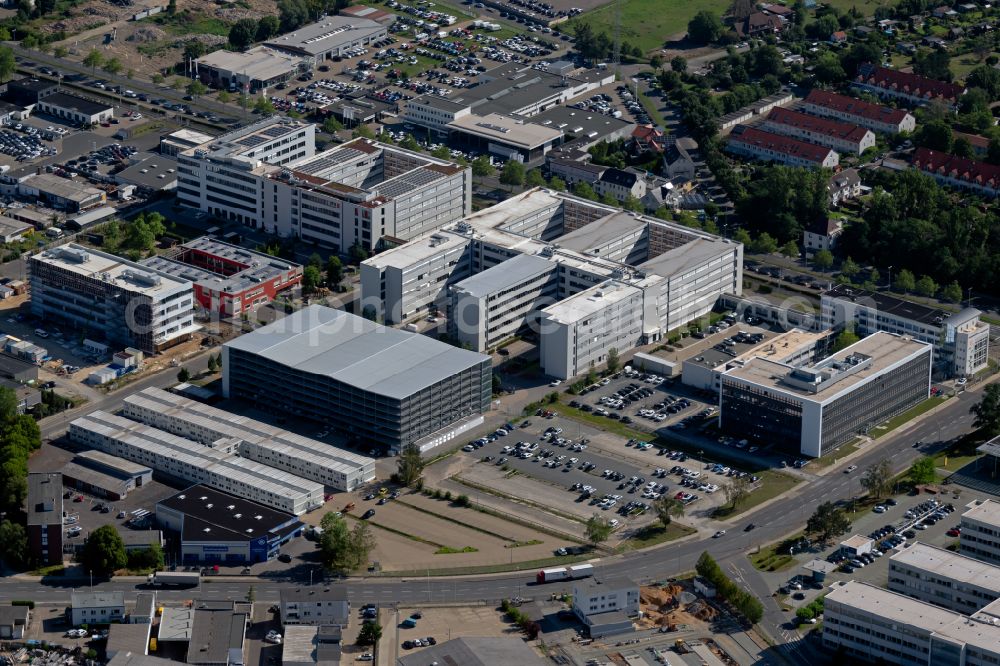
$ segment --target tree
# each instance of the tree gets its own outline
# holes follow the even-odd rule
[[[218,370],[218,366],[215,359],[215,355],[210,355],[207,364],[207,368],[210,373],[214,374]]]
[[[496,171],[490,162],[489,157],[485,155],[480,155],[472,161],[471,165],[473,176],[482,178],[490,176]]]
[[[888,494],[892,484],[892,472],[889,460],[884,458],[879,461],[867,467],[860,479],[861,487],[865,489],[871,497],[877,500],[882,498]]]
[[[535,168],[528,171],[525,177],[525,186],[529,188],[540,187],[546,187],[546,182],[539,168]]]
[[[200,40],[192,39],[185,43],[182,54],[185,60],[193,60],[202,57],[206,51],[205,46]]]
[[[0,524],[0,560],[6,563],[9,567],[19,570],[25,568],[30,564],[29,560],[30,555],[25,527],[13,521],[3,520]]]
[[[332,289],[336,288],[339,285],[343,278],[343,265],[339,257],[335,255],[331,255],[328,260],[326,268],[327,282],[327,286]]]
[[[907,476],[915,485],[920,485],[933,483],[936,479],[936,464],[934,458],[929,456],[925,456],[916,460],[910,467],[907,472]]]
[[[847,257],[842,263],[841,268],[841,274],[849,279],[854,277],[859,273],[860,269],[858,265],[851,257]]]
[[[688,36],[692,41],[703,44],[707,44],[715,42],[721,37],[724,27],[718,17],[713,13],[707,10],[702,10],[691,19],[688,24]]]
[[[1000,98],[1000,70],[994,67],[986,65],[980,65],[972,70],[966,78],[966,86],[969,88],[978,88],[984,90],[988,95],[990,100],[994,101]]]
[[[917,52],[913,57],[913,69],[914,73],[931,78],[938,79],[944,81],[952,81],[953,75],[949,67],[950,57],[947,52],[935,49],[930,51],[922,50]]]
[[[343,129],[342,123],[334,116],[330,116],[323,121],[322,126],[323,131],[329,134],[333,134]]]
[[[595,547],[607,540],[612,531],[611,524],[596,512],[586,523],[585,531],[585,535],[588,541]]]
[[[960,303],[963,296],[963,290],[956,280],[951,282],[951,283],[943,287],[941,291],[941,298],[947,301],[955,303]]]
[[[419,152],[421,149],[421,145],[412,134],[406,134],[399,144],[403,148],[412,151]]]
[[[557,176],[553,176],[549,182],[549,188],[553,190],[561,192],[565,191],[567,187],[565,182],[561,178]]]
[[[147,548],[126,552],[127,562],[127,566],[131,569],[157,570],[162,569],[165,563],[165,559],[163,551],[161,547],[158,543],[153,543]]]
[[[165,78],[160,72],[155,72],[151,78],[151,82],[156,85],[160,85],[164,82]]]
[[[359,264],[368,258],[368,253],[360,243],[356,243],[350,247],[348,251],[348,255],[350,263]]]
[[[425,462],[422,457],[418,446],[412,443],[404,446],[399,456],[397,467],[397,472],[401,484],[408,487],[412,486],[420,477],[425,466]]]
[[[253,43],[258,27],[257,22],[253,19],[245,18],[239,20],[233,24],[229,31],[228,38],[229,43],[236,49],[241,51],[244,50]]]
[[[752,248],[752,252],[759,254],[772,254],[778,251],[778,244],[775,238],[766,232],[762,232],[751,244]]]
[[[303,269],[302,288],[304,293],[312,293],[316,291],[322,283],[322,275],[319,268],[312,265],[308,265]]]
[[[807,522],[806,531],[817,536],[820,541],[824,543],[828,542],[832,537],[839,536],[849,531],[851,527],[851,523],[844,510],[837,507],[831,502],[825,502],[819,506]]]
[[[943,152],[950,152],[953,144],[953,134],[950,126],[946,121],[934,119],[922,124],[914,135],[914,141],[917,145]]]
[[[671,71],[675,72],[679,74],[684,74],[687,70],[687,60],[682,56],[679,55],[674,57],[670,60]]]
[[[280,23],[277,17],[273,16],[263,16],[257,23],[255,35],[255,41],[262,42],[267,40],[280,33]]]
[[[102,54],[96,49],[92,49],[83,60],[83,65],[92,67],[92,71],[96,72],[96,68],[101,65],[104,61]]]
[[[734,240],[744,245],[748,249],[753,242],[748,231],[743,228],[739,228],[734,234]]]
[[[197,80],[192,80],[188,85],[186,89],[187,94],[194,96],[200,96],[205,94],[208,90],[207,86]]]
[[[970,412],[974,417],[973,427],[983,430],[983,434],[989,437],[1000,435],[1000,384],[993,383],[987,386],[984,390],[983,395],[979,402],[970,408]]]
[[[576,183],[573,187],[573,194],[580,197],[594,201],[598,201],[599,197],[590,184],[581,180]]]
[[[92,573],[98,575],[111,575],[117,570],[127,566],[127,557],[124,543],[115,526],[111,525],[104,525],[91,532],[84,545],[81,555],[81,563]]]
[[[662,56],[658,54],[655,54],[650,57],[649,63],[651,68],[655,71],[659,71],[663,66],[664,61]]]
[[[53,55],[58,58],[65,58],[68,54],[68,49],[63,46],[56,46],[53,51]]]
[[[733,509],[737,508],[749,494],[751,489],[750,485],[751,483],[749,477],[734,477],[723,485],[723,490],[727,503],[731,505]]]
[[[928,297],[932,297],[937,291],[937,285],[931,277],[924,275],[916,282],[915,288],[918,294]]]
[[[376,622],[365,622],[360,629],[357,640],[357,645],[367,646],[371,646],[378,643],[382,635],[382,627]]]
[[[525,171],[523,163],[513,159],[509,159],[505,164],[501,172],[499,179],[501,183],[514,187],[519,187],[523,185],[525,178]]]
[[[122,63],[117,58],[113,57],[105,62],[102,68],[107,72],[112,75],[117,75],[122,71],[124,67]]]
[[[914,274],[910,271],[906,269],[902,269],[897,275],[894,282],[896,289],[908,293],[914,291],[916,286],[916,282]]]
[[[168,16],[174,16],[176,12],[176,0],[168,0],[167,10]]]
[[[447,146],[443,144],[431,151],[431,155],[436,158],[440,159],[445,160],[449,159],[451,154],[450,150]]]
[[[844,81],[847,77],[845,70],[839,58],[832,51],[826,51],[819,56],[814,67],[814,74],[819,82],[829,84],[834,84]]]
[[[861,338],[854,331],[853,325],[849,324],[838,335],[834,341],[831,352],[834,353],[858,342]]]
[[[316,267],[318,270],[322,265],[322,259],[321,255],[317,252],[313,252],[310,256],[307,262],[307,265]]]
[[[16,70],[16,63],[12,49],[5,46],[0,48],[0,81],[5,81],[10,79]]]
[[[217,100],[221,103],[226,104],[232,101],[232,95],[228,91],[222,90],[217,95]]]
[[[352,138],[359,138],[374,139],[375,137],[374,131],[367,125],[363,124],[359,125],[352,130]]]
[[[606,363],[608,372],[613,374],[613,373],[617,372],[620,367],[620,360],[618,350],[612,346],[607,353],[607,359]]]
[[[255,590],[254,586],[250,585],[247,590],[245,597],[246,601],[250,603],[254,603],[256,599]]]
[[[785,256],[791,258],[796,258],[799,254],[799,248],[797,243],[793,240],[789,240],[787,243],[780,248],[780,253]]]
[[[832,254],[829,250],[824,249],[819,251],[814,255],[813,260],[814,265],[821,271],[828,271],[833,266],[834,258]]]
[[[684,506],[682,502],[666,495],[664,495],[653,501],[653,509],[664,528],[668,527],[671,523],[673,518],[682,516],[684,513]]]
[[[259,96],[256,100],[253,107],[255,112],[262,114],[272,114],[275,112],[275,108],[272,102],[264,96]]]
[[[190,371],[187,368],[183,367],[178,371],[177,380],[182,383],[189,381],[191,377]]]

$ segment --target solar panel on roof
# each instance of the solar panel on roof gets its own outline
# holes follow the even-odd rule
[[[270,137],[275,138],[282,136],[290,131],[288,128],[280,126],[274,126],[263,130],[262,133]]]
[[[255,135],[251,135],[240,139],[236,142],[242,145],[248,147],[253,147],[265,142],[266,140],[262,137]]]

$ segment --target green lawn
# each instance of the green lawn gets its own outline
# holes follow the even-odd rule
[[[590,425],[601,430],[615,434],[628,439],[637,439],[641,441],[654,441],[657,437],[652,434],[633,429],[615,420],[585,412],[562,403],[545,404],[542,409],[548,409],[564,416]]]
[[[665,124],[664,118],[660,113],[656,102],[641,92],[638,94],[638,100],[649,115],[654,124],[661,126]]]
[[[980,457],[979,453],[972,455],[943,455],[937,459],[937,467],[952,472],[959,470]]]
[[[727,0],[703,0],[699,2],[684,2],[680,0],[618,0],[621,10],[622,41],[638,46],[645,54],[660,48],[672,35],[685,34],[689,20],[701,10],[709,10],[721,16],[731,3]],[[604,32],[610,35],[614,24],[613,4],[607,4],[574,20],[589,23],[596,32]],[[572,35],[572,28],[567,30]]]
[[[841,446],[835,450],[817,459],[813,460],[811,464],[821,468],[829,466],[858,450],[859,439],[856,439]]]
[[[757,475],[761,478],[762,486],[751,492],[747,497],[735,510],[727,504],[716,509],[711,516],[717,519],[727,519],[745,512],[769,500],[784,494],[796,486],[800,482],[791,476],[772,470],[764,470]]]
[[[763,548],[757,553],[750,553],[749,558],[753,566],[760,571],[781,571],[791,567],[795,562],[794,557],[786,553],[778,554],[778,548],[788,540],[783,540],[771,544]],[[805,534],[799,534],[791,538],[796,540],[803,537]]]
[[[905,412],[894,417],[872,429],[869,434],[875,439],[880,438],[888,434],[897,428],[932,409],[947,399],[947,396],[935,396],[927,399]]]
[[[681,538],[695,532],[693,528],[674,521],[666,529],[659,523],[652,524],[640,530],[632,537],[621,543],[617,550],[621,552],[642,549]]]
[[[878,0],[824,0],[824,4],[840,9],[842,13],[847,13],[855,9],[861,12],[865,17],[872,16],[877,8],[886,4]]]

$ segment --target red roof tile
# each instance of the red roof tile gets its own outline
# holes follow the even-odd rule
[[[813,88],[805,98],[805,102],[840,112],[858,116],[873,121],[896,124],[901,123],[907,114],[906,110],[893,108],[870,103],[850,97]]]
[[[964,88],[958,85],[867,63],[859,67],[858,79],[871,85],[888,90],[893,90],[927,98],[939,97],[945,100],[954,101],[964,92]]]
[[[730,141],[736,141],[763,148],[770,149],[783,154],[815,162],[821,164],[833,150],[829,148],[747,126],[737,126],[730,136]]]
[[[848,141],[859,142],[867,135],[870,130],[851,123],[828,119],[799,112],[780,107],[776,107],[770,111],[767,120],[773,122],[825,135],[830,137]]]
[[[915,151],[912,161],[913,165],[923,171],[945,175],[1000,190],[1000,167],[983,162],[923,148],[919,148]]]

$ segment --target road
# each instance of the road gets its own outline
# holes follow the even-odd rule
[[[598,573],[605,576],[624,575],[643,582],[658,580],[693,569],[698,556],[707,549],[737,581],[755,594],[765,604],[764,628],[772,637],[797,640],[786,624],[787,615],[778,607],[765,580],[749,565],[744,555],[756,545],[770,543],[801,528],[818,502],[852,497],[860,492],[859,476],[836,471],[801,486],[799,490],[740,518],[741,525],[754,521],[758,528],[748,533],[736,528],[723,538],[702,541],[694,540],[596,561]],[[514,595],[529,597],[570,591],[570,583],[554,583],[535,589],[531,574],[525,572],[476,577],[352,578],[346,580],[352,603],[412,603],[455,601],[495,600]],[[897,472],[905,468],[916,458],[971,430],[969,407],[978,400],[978,392],[966,392],[944,405],[938,413],[896,435],[890,435],[853,461],[860,468],[887,457]],[[292,573],[270,572],[252,579],[232,578],[208,579],[199,592],[204,596],[243,597],[251,584],[258,600],[277,600],[282,587],[301,584],[309,579],[309,571],[296,568]],[[40,602],[67,602],[72,588],[88,582],[54,577],[42,580],[13,578],[0,585],[0,600],[30,598]],[[96,589],[135,592],[138,579],[118,579],[94,584]],[[160,598],[175,601],[191,598],[192,590],[162,590]],[[136,383],[131,390],[151,385],[164,385],[173,377],[158,375]],[[50,419],[43,426],[43,435],[50,438],[65,427],[65,423]],[[100,403],[88,405],[88,409],[106,407],[121,400],[114,393]],[[185,364],[194,371],[204,364],[203,357]],[[914,441],[924,442],[920,450],[913,447]]]

